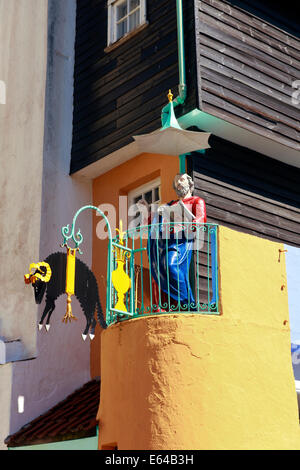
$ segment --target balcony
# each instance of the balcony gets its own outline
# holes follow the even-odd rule
[[[137,226],[124,232],[120,231],[118,236],[112,240],[108,261],[107,303],[106,320],[108,325],[121,321],[144,316],[168,313],[213,314],[219,314],[218,289],[218,226],[214,224],[187,222],[175,222],[153,223],[149,225]]]

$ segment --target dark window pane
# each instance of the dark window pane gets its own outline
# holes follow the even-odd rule
[[[132,14],[130,14],[129,19],[129,31],[131,31],[135,29],[139,24],[139,16],[140,14],[139,9]]]
[[[117,39],[121,38],[123,36],[127,33],[127,21],[125,20],[123,21],[117,25]]]
[[[151,204],[152,202],[152,191],[153,190],[149,191],[144,195],[144,197],[148,204]]]
[[[130,11],[131,11],[136,8],[140,5],[140,1],[138,0],[130,0]]]

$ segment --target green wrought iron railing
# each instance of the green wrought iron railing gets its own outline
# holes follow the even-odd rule
[[[123,232],[113,239],[109,247],[108,264],[107,300],[106,321],[108,325],[121,321],[143,316],[167,313],[219,314],[218,277],[218,226],[214,224],[201,224],[193,222],[167,222],[135,227]],[[123,291],[114,283],[114,277],[121,275],[122,270],[124,274]]]

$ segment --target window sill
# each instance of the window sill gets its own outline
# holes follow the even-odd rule
[[[146,22],[142,24],[134,30],[128,33],[121,38],[117,41],[112,43],[105,48],[103,52],[108,53],[115,49],[124,43],[129,40],[133,37],[138,34],[146,28],[149,24],[149,23],[147,20]]]
[[[21,361],[25,359],[25,352],[24,347],[22,343],[19,339],[15,340],[7,340],[3,338],[0,338],[0,365],[3,365],[12,362]]]

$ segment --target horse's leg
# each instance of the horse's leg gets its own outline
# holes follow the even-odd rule
[[[46,323],[46,330],[48,331],[50,327],[49,323],[50,317],[55,307],[55,303],[53,299],[49,298],[46,299],[46,304],[41,318],[39,324],[38,323],[39,330],[41,330],[43,326],[43,322],[46,316],[48,315]]]
[[[47,312],[48,314],[45,327],[48,332],[50,328],[50,319],[53,312],[55,308],[55,303],[53,299],[48,299],[46,305],[47,306],[48,304],[48,308]]]
[[[91,303],[89,311],[90,315],[88,315],[90,319],[90,331],[89,335],[91,340],[93,340],[95,335],[95,329],[97,321],[96,322],[95,314],[97,297],[93,298],[93,302]],[[96,288],[94,292],[97,292]],[[97,289],[97,286],[96,287]]]
[[[96,323],[97,323],[95,318],[93,316],[91,323],[91,327],[89,335],[91,340],[93,339],[95,335],[95,331]]]
[[[40,321],[38,325],[39,330],[41,330],[43,326],[43,322],[48,312],[49,308],[49,306],[47,302],[46,303],[46,304],[42,315]]]
[[[82,333],[82,337],[85,342],[90,326],[91,321],[86,315],[86,326],[84,332]]]

